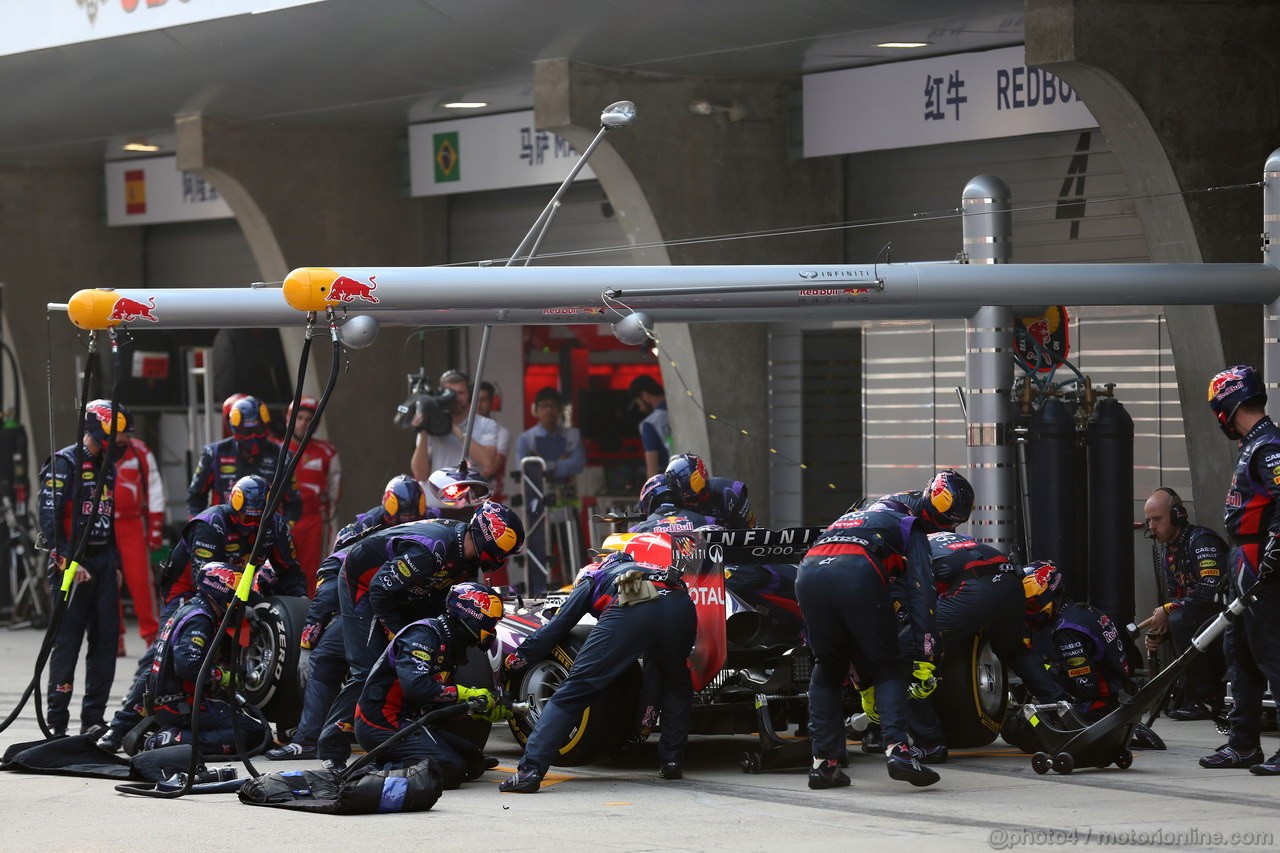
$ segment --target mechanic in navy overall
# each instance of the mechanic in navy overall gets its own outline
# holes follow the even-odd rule
[[[193,592],[196,569],[208,561],[226,562],[238,570],[243,568],[256,543],[261,520],[269,501],[267,480],[257,475],[249,475],[236,481],[230,490],[226,502],[202,511],[188,522],[172,555],[169,568],[162,579],[161,590],[167,613]],[[265,595],[306,596],[306,577],[297,559],[288,524],[278,513],[267,522],[263,544],[259,551],[259,567],[269,561],[271,571],[262,573],[257,588]]]
[[[808,787],[820,789],[849,785],[849,777],[839,769],[846,756],[843,710],[844,685],[851,664],[875,686],[864,691],[864,704],[877,712],[882,726],[889,776],[921,787],[938,782],[938,773],[922,765],[910,747],[908,737],[908,694],[923,698],[935,689],[934,662],[939,650],[934,608],[936,599],[927,533],[952,529],[968,519],[973,503],[973,487],[959,474],[948,469],[935,475],[917,500],[906,494],[882,498],[867,508],[846,512],[819,536],[800,565],[796,589],[815,659],[810,685],[810,730],[814,760]],[[899,628],[891,584],[901,589],[910,623],[914,661],[910,666],[899,646]]]
[[[381,504],[359,514],[354,520],[340,529],[335,538],[334,550],[346,548],[372,530],[380,530],[409,522],[441,517],[438,508],[428,507],[425,493],[420,482],[410,475],[403,474],[392,478],[385,486]]]
[[[1224,645],[1233,697],[1228,743],[1200,761],[1201,766],[1217,768],[1249,768],[1254,775],[1280,775],[1280,752],[1265,760],[1259,740],[1264,692],[1269,682],[1273,696],[1280,695],[1280,586],[1274,577],[1280,564],[1280,513],[1276,513],[1276,502],[1280,495],[1280,429],[1265,412],[1267,396],[1262,379],[1252,367],[1240,364],[1215,375],[1209,385],[1208,402],[1226,436],[1239,442],[1239,454],[1224,510],[1224,526],[1231,544],[1230,579],[1235,596],[1252,589],[1256,600],[1228,626]]]
[[[317,757],[316,743],[328,712],[347,674],[346,644],[341,619],[338,582],[340,571],[352,546],[367,534],[422,519],[427,511],[425,495],[417,480],[407,475],[400,475],[388,481],[380,505],[360,515],[337,534],[334,551],[321,564],[317,574],[316,592],[309,608],[300,641],[301,648],[311,652],[308,658],[308,674],[301,715],[291,741],[266,753],[268,760],[312,759]]]
[[[1147,535],[1154,540],[1158,561],[1164,572],[1167,602],[1153,610],[1145,640],[1148,652],[1154,652],[1161,643],[1171,639],[1175,656],[1188,650],[1195,633],[1221,610],[1218,599],[1224,587],[1229,564],[1227,546],[1215,531],[1191,523],[1186,507],[1173,489],[1162,487],[1155,490],[1144,505]],[[1171,719],[1182,721],[1211,719],[1222,705],[1225,664],[1220,638],[1204,652],[1193,657],[1183,677],[1180,705],[1167,713]]]
[[[246,751],[261,744],[265,731],[261,721],[243,710],[236,711],[228,694],[235,651],[234,642],[225,642],[220,646],[221,655],[208,670],[199,708],[194,707],[195,689],[201,668],[212,647],[217,629],[234,597],[241,574],[224,562],[206,562],[197,572],[195,595],[166,620],[155,645],[155,658],[148,676],[146,700],[149,712],[155,716],[161,728],[145,740],[141,748],[147,750],[191,742],[193,713],[197,715],[199,723],[198,748],[204,756],[237,754],[232,716],[239,714],[238,722]]]
[[[701,513],[684,508],[680,504],[679,494],[668,473],[664,472],[649,478],[642,487],[639,497],[639,506],[646,519],[629,528],[629,532],[686,532],[710,524],[709,520]]]
[[[510,508],[488,500],[477,509],[469,523],[436,519],[409,523],[374,533],[353,545],[339,573],[338,592],[349,675],[331,707],[317,744],[317,754],[327,765],[342,766],[350,755],[354,709],[367,674],[392,637],[410,622],[442,614],[448,589],[456,584],[474,578],[478,572],[488,573],[500,569],[511,555],[518,552],[524,541],[523,523]]]
[[[683,508],[699,512],[725,529],[742,529],[755,527],[756,521],[748,496],[746,484],[729,478],[710,476],[702,459],[694,453],[684,453],[673,457],[667,465],[666,472],[678,494]]]
[[[202,511],[185,526],[161,580],[161,598],[164,604],[160,622],[164,622],[194,595],[200,570],[207,562],[225,563],[237,571],[243,570],[257,540],[259,524],[269,502],[267,482],[256,474],[236,481],[228,497],[228,502]],[[259,550],[259,569],[255,576],[255,596],[278,595],[306,596],[306,578],[295,554],[287,523],[277,514],[268,521],[263,547]],[[154,660],[156,648],[154,644],[140,657],[131,690],[96,745],[110,752],[120,751],[125,735],[142,719],[142,703],[146,677]]]
[[[235,401],[226,413],[232,436],[204,446],[188,489],[187,507],[189,517],[194,517],[208,507],[220,505],[226,501],[234,484],[247,475],[259,475],[268,483],[272,482],[279,458],[284,451],[281,443],[268,436],[269,414],[265,405],[255,397],[246,396]],[[279,511],[291,525],[301,515],[302,503],[295,484],[291,483],[282,497]]]
[[[1063,573],[1050,561],[1036,561],[1024,567],[1022,579],[1027,627],[1034,631],[1050,628],[1053,657],[1050,661],[1050,671],[1075,704],[1077,712],[1085,722],[1095,722],[1118,707],[1121,692],[1131,686],[1131,670],[1126,649],[1117,625],[1105,614],[1091,606],[1066,599]]]
[[[397,633],[368,674],[355,710],[355,736],[365,750],[372,751],[427,712],[445,706],[470,701],[480,706],[471,714],[497,724],[512,715],[488,689],[455,684],[455,673],[466,661],[468,648],[492,649],[496,641],[496,626],[503,613],[503,602],[492,588],[468,581],[452,587],[447,594],[441,615],[411,622]],[[453,732],[447,722],[442,725],[426,725],[381,755],[383,769],[408,768],[430,757],[442,769],[445,790],[457,789],[463,781],[478,779],[486,768],[486,760],[479,748],[461,734]]]
[[[586,706],[643,655],[660,673],[663,716],[658,750],[661,779],[682,779],[682,757],[687,740],[693,695],[691,675],[687,662],[696,636],[697,612],[682,578],[666,569],[636,562],[629,554],[613,551],[597,566],[582,570],[571,594],[552,619],[528,637],[505,659],[503,669],[508,679],[516,677],[531,664],[549,657],[553,648],[564,641],[583,616],[590,612],[597,620],[564,681],[543,708],[527,743],[516,773],[499,785],[502,792],[534,793]]]
[[[49,459],[39,474],[38,515],[39,526],[50,550],[50,578],[53,596],[61,596],[62,571],[82,537],[88,536],[49,659],[46,721],[54,737],[66,734],[70,718],[70,708],[76,664],[83,639],[88,633],[88,649],[85,662],[86,682],[81,711],[81,734],[99,734],[105,729],[104,716],[115,671],[119,626],[119,557],[114,538],[114,502],[115,460],[122,453],[131,415],[117,402],[112,431],[112,403],[99,399],[86,404],[82,441],[56,451]],[[120,436],[120,441],[112,444],[112,436]]]
[[[940,532],[929,535],[934,580],[937,593],[936,621],[945,654],[968,655],[972,638],[981,630],[999,660],[1016,673],[1038,702],[1051,703],[1069,699],[1066,691],[1046,673],[1044,659],[1031,648],[1024,618],[1025,597],[1021,574],[999,550],[965,535],[952,532]],[[929,699],[911,702],[912,722],[911,727],[920,759],[927,763],[942,763],[948,755],[943,732]]]

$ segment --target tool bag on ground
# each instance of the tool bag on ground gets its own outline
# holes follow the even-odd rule
[[[274,807],[316,813],[354,815],[430,811],[443,792],[443,775],[438,765],[430,759],[425,759],[409,768],[369,772],[349,780],[332,771],[290,771],[268,774],[246,782],[239,790],[240,799],[244,804]]]

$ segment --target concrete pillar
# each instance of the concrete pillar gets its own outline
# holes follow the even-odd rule
[[[142,282],[142,227],[108,228],[105,221],[103,170],[100,165],[64,167],[0,166],[0,281],[3,285],[4,340],[19,360],[23,380],[22,403],[29,436],[32,485],[41,462],[50,453],[47,364],[52,334],[55,449],[75,442],[81,432],[75,420],[79,385],[75,372],[75,358],[86,351],[64,312],[55,315],[46,328],[46,303],[67,301],[76,290],[93,287],[139,287]],[[99,350],[110,355],[109,342],[105,334],[100,336]],[[5,397],[12,402],[13,391],[7,371]]]
[[[1014,419],[1012,388],[1014,375],[1012,354],[1013,316],[1010,308],[986,306],[966,323],[967,447],[968,476],[975,490],[975,504],[970,523],[972,536],[1009,554],[1017,546],[1015,458],[1011,430]],[[962,197],[964,253],[969,264],[1009,263],[1012,259],[1012,233],[1011,193],[1006,183],[993,175],[979,175],[966,184]]]
[[[590,163],[633,243],[657,243],[799,225],[828,223],[842,219],[841,168],[838,158],[802,160],[789,149],[790,95],[799,82],[709,80],[620,71],[559,60],[542,60],[534,66],[535,121],[540,128],[552,130],[582,149],[596,132],[601,108],[623,97],[636,103],[639,118],[633,126],[609,135]],[[762,524],[768,522],[767,329],[764,324],[659,324],[655,331],[674,366],[664,360],[663,375],[678,450],[698,452],[714,473],[747,481]],[[836,262],[842,259],[840,232],[671,245],[633,253],[635,262],[674,264]],[[734,109],[696,116],[688,105],[699,98]]]
[[[1280,5],[1237,2],[1207,4],[1196,0],[1168,0],[1158,3],[1087,0],[1028,0],[1026,8],[1026,64],[1045,68],[1066,80],[1088,105],[1121,164],[1155,262],[1257,262],[1261,199],[1258,189],[1176,195],[1180,191],[1257,182],[1259,169],[1280,139],[1280,97],[1270,65],[1257,59],[1275,54],[1274,35],[1280,28]],[[1218,503],[1230,477],[1234,448],[1223,439],[1204,403],[1208,379],[1225,365],[1262,362],[1262,311],[1256,306],[1168,307],[1165,311],[1174,352],[1195,496],[1202,508],[1197,522],[1219,525]],[[1206,297],[1211,300],[1212,281],[1206,280]],[[1141,34],[1142,46],[1135,49],[1135,34]]]
[[[447,260],[447,200],[407,198],[398,143],[404,138],[404,128],[284,128],[244,124],[195,113],[177,116],[178,166],[211,182],[232,208],[258,262],[264,281],[280,281],[290,269],[302,266],[429,265]],[[344,495],[337,514],[344,520],[376,503],[388,478],[408,471],[415,436],[392,426],[391,418],[406,392],[405,374],[417,368],[416,359],[405,360],[405,342],[410,330],[384,328],[371,348],[348,352],[325,418],[329,438],[344,457]],[[330,371],[328,335],[314,341],[309,390],[318,390]],[[445,332],[429,334],[427,374],[437,376],[446,367]],[[302,336],[296,331],[285,336],[285,349],[295,375]]]

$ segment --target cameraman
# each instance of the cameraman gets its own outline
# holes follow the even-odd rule
[[[468,375],[456,369],[449,369],[442,374],[439,381],[442,391],[452,392],[455,398],[450,414],[452,422],[451,432],[443,435],[432,435],[425,430],[421,411],[413,417],[412,425],[418,429],[416,445],[411,460],[411,470],[415,478],[425,483],[436,468],[456,466],[462,458],[462,446],[471,399],[471,385]],[[471,472],[484,473],[495,463],[498,429],[495,420],[477,414],[467,458]]]

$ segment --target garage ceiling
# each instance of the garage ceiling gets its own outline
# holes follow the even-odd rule
[[[176,112],[197,110],[232,119],[290,124],[389,125],[459,116],[438,106],[454,100],[487,101],[486,113],[528,108],[532,105],[531,62],[562,57],[590,64],[659,73],[722,78],[773,77],[1019,44],[1023,39],[1022,0],[582,0],[326,0],[266,14],[246,15],[0,58],[0,162],[92,161],[115,155],[124,138],[147,135],[162,143]],[[877,48],[884,41],[924,41],[928,47],[909,50]]]

